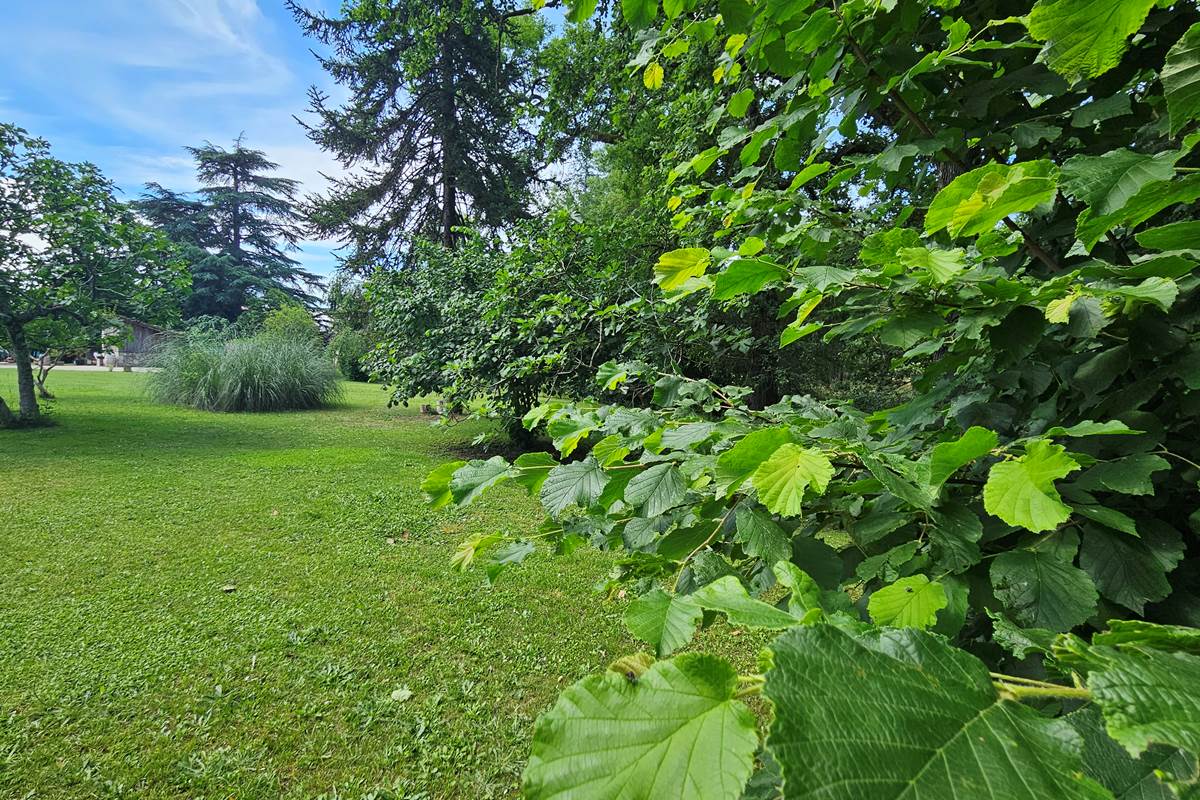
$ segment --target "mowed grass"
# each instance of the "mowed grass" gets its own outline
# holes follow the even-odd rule
[[[486,798],[516,796],[534,720],[567,684],[638,648],[620,627],[621,608],[602,599],[592,588],[610,569],[604,554],[582,550],[566,560],[540,551],[488,589],[481,572],[452,572],[447,559],[464,537],[496,530],[531,532],[542,518],[536,504],[516,488],[503,487],[463,513],[426,509],[417,486],[432,466],[456,456],[481,429],[477,424],[437,429],[408,409],[388,409],[381,388],[347,383],[343,405],[318,412],[224,415],[153,405],[143,397],[143,374],[58,371],[51,376],[54,427],[0,434],[0,798]],[[15,372],[0,368],[0,394],[14,400]]]

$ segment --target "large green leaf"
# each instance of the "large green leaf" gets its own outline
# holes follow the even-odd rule
[[[1191,203],[1200,197],[1200,174],[1190,174],[1182,178],[1164,182],[1153,182],[1145,185],[1119,209],[1107,215],[1094,214],[1091,209],[1086,209],[1077,217],[1076,236],[1088,251],[1111,229],[1118,226],[1133,228],[1165,209],[1181,203]]]
[[[1117,800],[1174,800],[1178,796],[1160,779],[1159,774],[1178,780],[1188,780],[1194,772],[1193,761],[1177,749],[1156,745],[1136,759],[1130,755],[1106,733],[1102,716],[1095,707],[1085,707],[1065,717],[1083,739],[1084,773],[1106,787]]]
[[[821,798],[825,800],[888,800],[929,798],[1099,800],[1107,795],[1098,785],[1081,776],[1080,738],[1067,723],[1042,716],[1031,709],[999,697],[984,663],[931,634],[911,629],[888,629],[855,637],[832,626],[820,625],[791,629],[771,645],[772,659],[763,693],[773,702],[775,718],[767,744],[782,769],[785,798]]]
[[[1075,481],[1076,485],[1089,490],[1104,490],[1133,495],[1154,495],[1152,479],[1154,473],[1170,469],[1171,465],[1163,458],[1153,454],[1141,453],[1094,465],[1085,472]]]
[[[868,605],[868,611],[875,624],[899,627],[928,628],[936,622],[938,611],[947,606],[948,600],[942,584],[936,581],[931,581],[923,573],[904,578],[878,590],[871,595]]]
[[[624,616],[626,627],[636,637],[654,646],[660,658],[667,656],[690,641],[703,614],[702,609],[687,595],[671,595],[659,588],[655,588],[631,602]]]
[[[1166,576],[1183,557],[1184,545],[1179,533],[1170,527],[1152,520],[1141,523],[1141,538],[1115,534],[1095,526],[1088,526],[1084,532],[1080,555],[1080,566],[1091,576],[1101,593],[1106,597],[1140,614],[1146,603],[1163,600],[1171,593],[1171,586]]]
[[[456,505],[467,505],[479,497],[484,491],[512,475],[511,466],[499,455],[486,460],[474,460],[455,471],[449,482],[449,489]]]
[[[521,454],[513,461],[514,471],[512,480],[525,488],[531,495],[537,494],[549,473],[559,463],[547,452],[530,452]]]
[[[890,493],[916,508],[929,511],[937,495],[937,490],[929,484],[920,468],[921,464],[903,459],[886,459],[882,454],[862,452],[858,456],[872,476],[879,480]]]
[[[960,273],[968,269],[964,259],[965,252],[961,248],[949,249],[934,249],[924,247],[904,248],[897,253],[900,264],[910,269],[923,270],[935,284],[941,285],[947,283]]]
[[[790,613],[798,618],[803,618],[811,611],[823,608],[822,598],[823,590],[811,576],[791,562],[782,561],[776,563],[773,570],[780,584],[792,590],[788,600],[788,609]]]
[[[569,0],[568,9],[566,16],[569,21],[574,22],[583,22],[590,18],[595,11],[598,4],[598,0]]]
[[[805,490],[811,488],[818,493],[823,493],[834,473],[834,469],[828,458],[819,451],[789,443],[779,447],[754,473],[753,482],[760,500],[771,512],[785,516],[795,516],[800,514]]]
[[[786,275],[786,270],[780,265],[760,259],[743,258],[732,261],[726,268],[716,275],[712,297],[718,300],[727,300],[741,295],[757,293],[769,284],[783,279]]]
[[[1137,242],[1146,248],[1158,250],[1175,250],[1193,248],[1200,242],[1200,221],[1188,220],[1164,225],[1146,230],[1136,235]]]
[[[769,565],[788,560],[792,551],[790,540],[779,525],[759,509],[743,504],[738,507],[735,514],[736,528],[736,540],[740,542],[749,555],[760,558]]]
[[[646,27],[654,20],[658,12],[658,0],[621,0],[622,15],[627,24],[635,30]]]
[[[1174,174],[1174,164],[1179,156],[1174,152],[1146,155],[1128,149],[1112,150],[1100,156],[1077,155],[1066,161],[1062,169],[1061,187],[1063,191],[1086,205],[1097,215],[1109,214],[1121,208],[1144,186],[1151,182],[1170,180]]]
[[[998,446],[998,438],[996,433],[978,426],[972,426],[957,440],[936,445],[930,453],[929,483],[933,486],[940,486],[960,468],[986,455]]]
[[[552,710],[540,717],[535,730],[531,757],[524,775],[524,795],[531,800],[586,798],[593,800],[725,800],[738,797],[751,774],[758,740],[754,715],[735,697],[738,681],[736,672],[725,661],[705,654],[684,654],[670,661],[657,662],[633,680],[613,671],[587,678],[566,689]]]
[[[435,508],[439,508],[448,504],[454,499],[450,489],[450,482],[456,471],[468,463],[462,460],[458,460],[441,464],[430,473],[423,481],[420,487],[428,503]]]
[[[970,507],[958,504],[932,510],[929,514],[930,525],[928,535],[934,547],[935,563],[942,569],[952,572],[963,571],[980,560],[981,552],[978,543],[984,533],[982,523],[976,512]]]
[[[1153,744],[1162,744],[1181,748],[1195,754],[1200,754],[1200,666],[1200,657],[1181,653],[1169,653],[1151,649],[1124,648],[1107,652],[1103,667],[1090,671],[1087,684],[1105,717],[1108,733],[1136,757]]]
[[[598,428],[600,421],[592,415],[584,415],[564,414],[554,419],[548,423],[546,430],[552,439],[555,447],[563,457],[569,456],[590,433]]]
[[[991,469],[983,491],[985,510],[1006,522],[1036,532],[1053,529],[1070,517],[1070,509],[1062,502],[1053,482],[1080,468],[1079,464],[1067,454],[1064,448],[1047,440],[1035,440],[1027,445],[1025,454],[1019,458],[994,465]]]
[[[1028,628],[1020,628],[1002,614],[989,611],[993,626],[992,640],[1011,652],[1017,659],[1024,659],[1031,653],[1049,654],[1057,636],[1055,632],[1044,629]]]
[[[671,291],[681,288],[688,280],[703,275],[711,260],[709,251],[702,248],[686,248],[667,252],[661,256],[655,266],[655,280],[664,291]]]
[[[1192,25],[1168,53],[1160,76],[1169,113],[1171,134],[1176,133],[1200,113],[1200,23]]]
[[[633,477],[625,487],[624,502],[632,508],[640,508],[643,515],[649,517],[659,516],[683,501],[686,491],[686,486],[677,466],[671,463],[664,463],[654,465]]]
[[[991,562],[990,575],[994,591],[1014,620],[1023,627],[1065,632],[1081,624],[1095,613],[1098,593],[1089,575],[1072,564],[1076,547],[1074,538],[1059,534],[1062,544],[1046,543],[1037,549],[1015,550],[1002,553]]]
[[[1095,634],[1092,641],[1093,645],[1117,646],[1122,645],[1133,645],[1168,651],[1181,651],[1200,656],[1200,628],[1172,625],[1161,625],[1139,620],[1109,620],[1108,630]]]
[[[1123,285],[1109,289],[1108,293],[1113,296],[1121,297],[1131,300],[1146,302],[1154,305],[1164,312],[1169,310],[1178,296],[1179,292],[1178,284],[1169,279],[1155,276],[1146,278],[1135,286]]]
[[[1117,65],[1126,49],[1127,39],[1139,29],[1156,0],[1038,0],[1029,15],[1028,27],[1031,37],[1046,43],[1040,57],[1052,69],[1072,81],[1100,75]]]
[[[608,481],[607,475],[596,460],[590,457],[582,461],[559,465],[550,470],[541,488],[540,497],[544,507],[553,516],[557,516],[574,504],[585,508],[596,502]]]
[[[993,163],[960,175],[938,193],[930,205],[925,222],[926,233],[933,233],[944,229],[953,237],[967,237],[990,231],[1007,216],[1031,210],[1055,198],[1058,174],[1057,168],[1048,159],[1010,165]]]
[[[699,589],[690,596],[694,602],[705,609],[726,614],[731,624],[758,628],[781,629],[797,624],[798,620],[793,615],[774,606],[751,597],[739,579],[734,576],[725,576],[709,583]]]

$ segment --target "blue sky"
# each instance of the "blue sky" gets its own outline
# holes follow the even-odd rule
[[[183,146],[209,141],[227,146],[243,130],[248,145],[262,150],[282,165],[279,174],[301,180],[306,192],[324,187],[320,172],[339,173],[338,165],[309,141],[291,116],[305,113],[307,86],[315,84],[339,96],[308,50],[317,44],[304,38],[280,0],[21,0],[6,4],[5,21],[0,27],[0,121],[13,122],[50,141],[59,158],[94,161],[130,197],[151,180],[180,191],[196,188],[191,161]],[[297,257],[310,270],[329,275],[334,269],[333,242],[309,241]],[[339,0],[308,0],[307,7],[333,9]]]

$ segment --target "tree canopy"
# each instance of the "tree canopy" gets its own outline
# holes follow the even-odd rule
[[[168,318],[186,273],[162,233],[139,222],[132,210],[116,199],[113,185],[94,165],[66,163],[53,157],[47,143],[10,124],[0,126],[0,332],[16,360],[19,389],[19,421],[36,423],[39,413],[29,356],[31,327],[54,325],[74,337],[80,329],[96,329],[111,315],[120,312]],[[0,423],[13,421],[10,410],[0,400]]]
[[[333,180],[329,192],[310,199],[310,222],[323,235],[343,237],[353,246],[347,263],[366,273],[377,264],[393,264],[414,236],[424,236],[452,247],[461,239],[455,228],[465,223],[495,228],[527,214],[531,184],[543,164],[529,115],[538,73],[535,59],[545,30],[541,23],[509,1],[476,3],[465,0],[402,2],[349,2],[333,17],[288,2],[303,29],[332,49],[331,55],[321,57],[321,64],[349,95],[340,106],[315,87],[310,92],[310,109],[318,120],[307,128],[311,138],[352,172]]]
[[[888,401],[875,405],[862,393],[780,391],[724,381],[713,367],[630,355],[598,365],[590,388],[562,379],[593,367],[583,358],[559,365],[556,390],[523,417],[550,450],[447,463],[422,486],[433,505],[466,505],[507,480],[539,497],[548,517],[540,529],[466,540],[452,558],[461,567],[481,562],[493,581],[544,542],[564,556],[587,544],[621,552],[606,588],[633,595],[626,626],[660,658],[633,655],[570,687],[538,723],[524,785],[528,797],[689,797],[1185,797],[1196,791],[1200,709],[1183,685],[1200,673],[1196,487],[1200,474],[1196,407],[1197,301],[1197,12],[1193,5],[1089,0],[832,2],[631,1],[610,9],[600,28],[632,30],[624,63],[657,116],[658,185],[649,184],[679,241],[644,263],[646,312],[683,340],[687,321],[743,315],[751,341],[771,335],[777,356],[761,367],[782,377],[816,352],[845,343],[882,348],[878,371],[905,377]],[[781,631],[749,673],[690,648],[698,628],[722,616],[732,625]],[[516,291],[510,315],[432,359],[450,373],[476,368],[506,322],[523,323],[539,300]],[[492,394],[530,375],[522,352],[488,389]],[[764,739],[746,699],[770,702]],[[597,3],[568,2],[568,20],[592,19]],[[608,329],[582,337],[596,348],[612,346]],[[560,326],[542,337],[546,346],[575,328]]]

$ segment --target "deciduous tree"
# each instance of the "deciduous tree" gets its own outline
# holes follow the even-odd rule
[[[163,311],[185,284],[186,274],[162,233],[138,221],[131,209],[116,199],[113,185],[94,165],[66,163],[53,157],[46,141],[32,137],[19,127],[0,124],[0,331],[17,364],[19,407],[16,421],[0,399],[0,422],[36,423],[40,415],[30,357],[30,325],[41,324],[41,333],[55,329],[45,323],[57,320],[69,320],[60,330],[78,332],[78,326],[97,330],[113,312]]]

